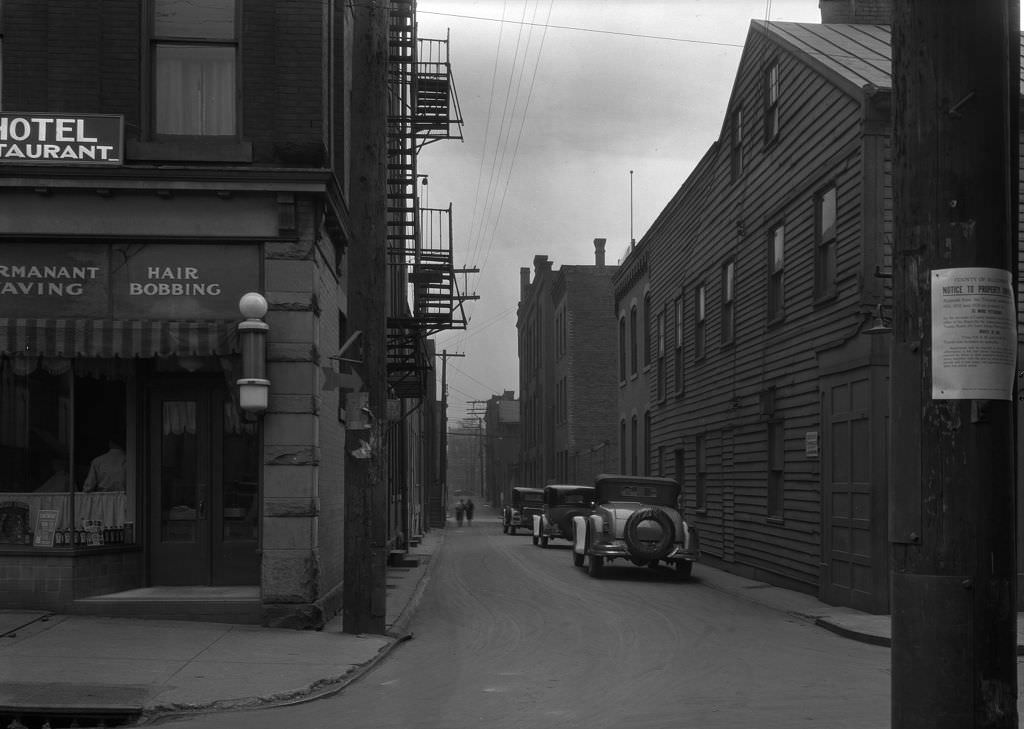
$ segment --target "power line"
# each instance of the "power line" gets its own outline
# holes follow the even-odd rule
[[[699,40],[683,38],[604,30],[574,26],[568,26],[546,23],[537,23],[526,21],[503,20],[499,19],[433,11],[428,11],[418,9],[417,14],[426,14],[489,22],[508,23],[519,23],[525,25],[556,29],[645,39],[718,46],[737,48],[743,48],[743,44]]]

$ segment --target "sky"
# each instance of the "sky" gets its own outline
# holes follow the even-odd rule
[[[423,207],[452,209],[455,267],[480,269],[459,282],[463,293],[480,296],[466,303],[468,328],[436,334],[437,353],[447,352],[448,417],[451,428],[483,412],[483,402],[508,390],[519,396],[516,316],[522,267],[532,268],[535,255],[547,255],[555,266],[594,264],[594,238],[607,238],[606,262],[614,266],[624,255],[632,238],[638,241],[719,134],[751,19],[820,23],[818,0],[418,0],[419,38],[448,39],[453,78],[463,120],[462,139],[426,144],[418,158],[419,173],[428,177],[420,190]],[[435,369],[440,386],[441,357]]]

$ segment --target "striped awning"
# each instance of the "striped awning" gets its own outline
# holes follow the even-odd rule
[[[75,357],[145,357],[225,355],[238,352],[237,323],[232,321],[181,321],[0,318],[0,353],[14,356]]]

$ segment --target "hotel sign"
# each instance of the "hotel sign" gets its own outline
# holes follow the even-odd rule
[[[104,318],[160,320],[239,320],[238,301],[244,293],[260,289],[260,248],[253,244],[168,244],[148,243],[74,244],[5,244],[0,251],[0,318]]]
[[[123,164],[123,117],[119,115],[77,115],[0,112],[0,164],[119,165]]]

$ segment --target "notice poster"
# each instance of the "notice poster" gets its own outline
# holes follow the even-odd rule
[[[1016,314],[1011,272],[1003,269],[973,267],[935,270],[931,271],[932,399],[988,399],[1011,400],[1016,366]]]
[[[55,530],[60,510],[40,509],[37,515],[34,534],[34,544],[37,546],[45,546],[49,547],[53,546]]]

